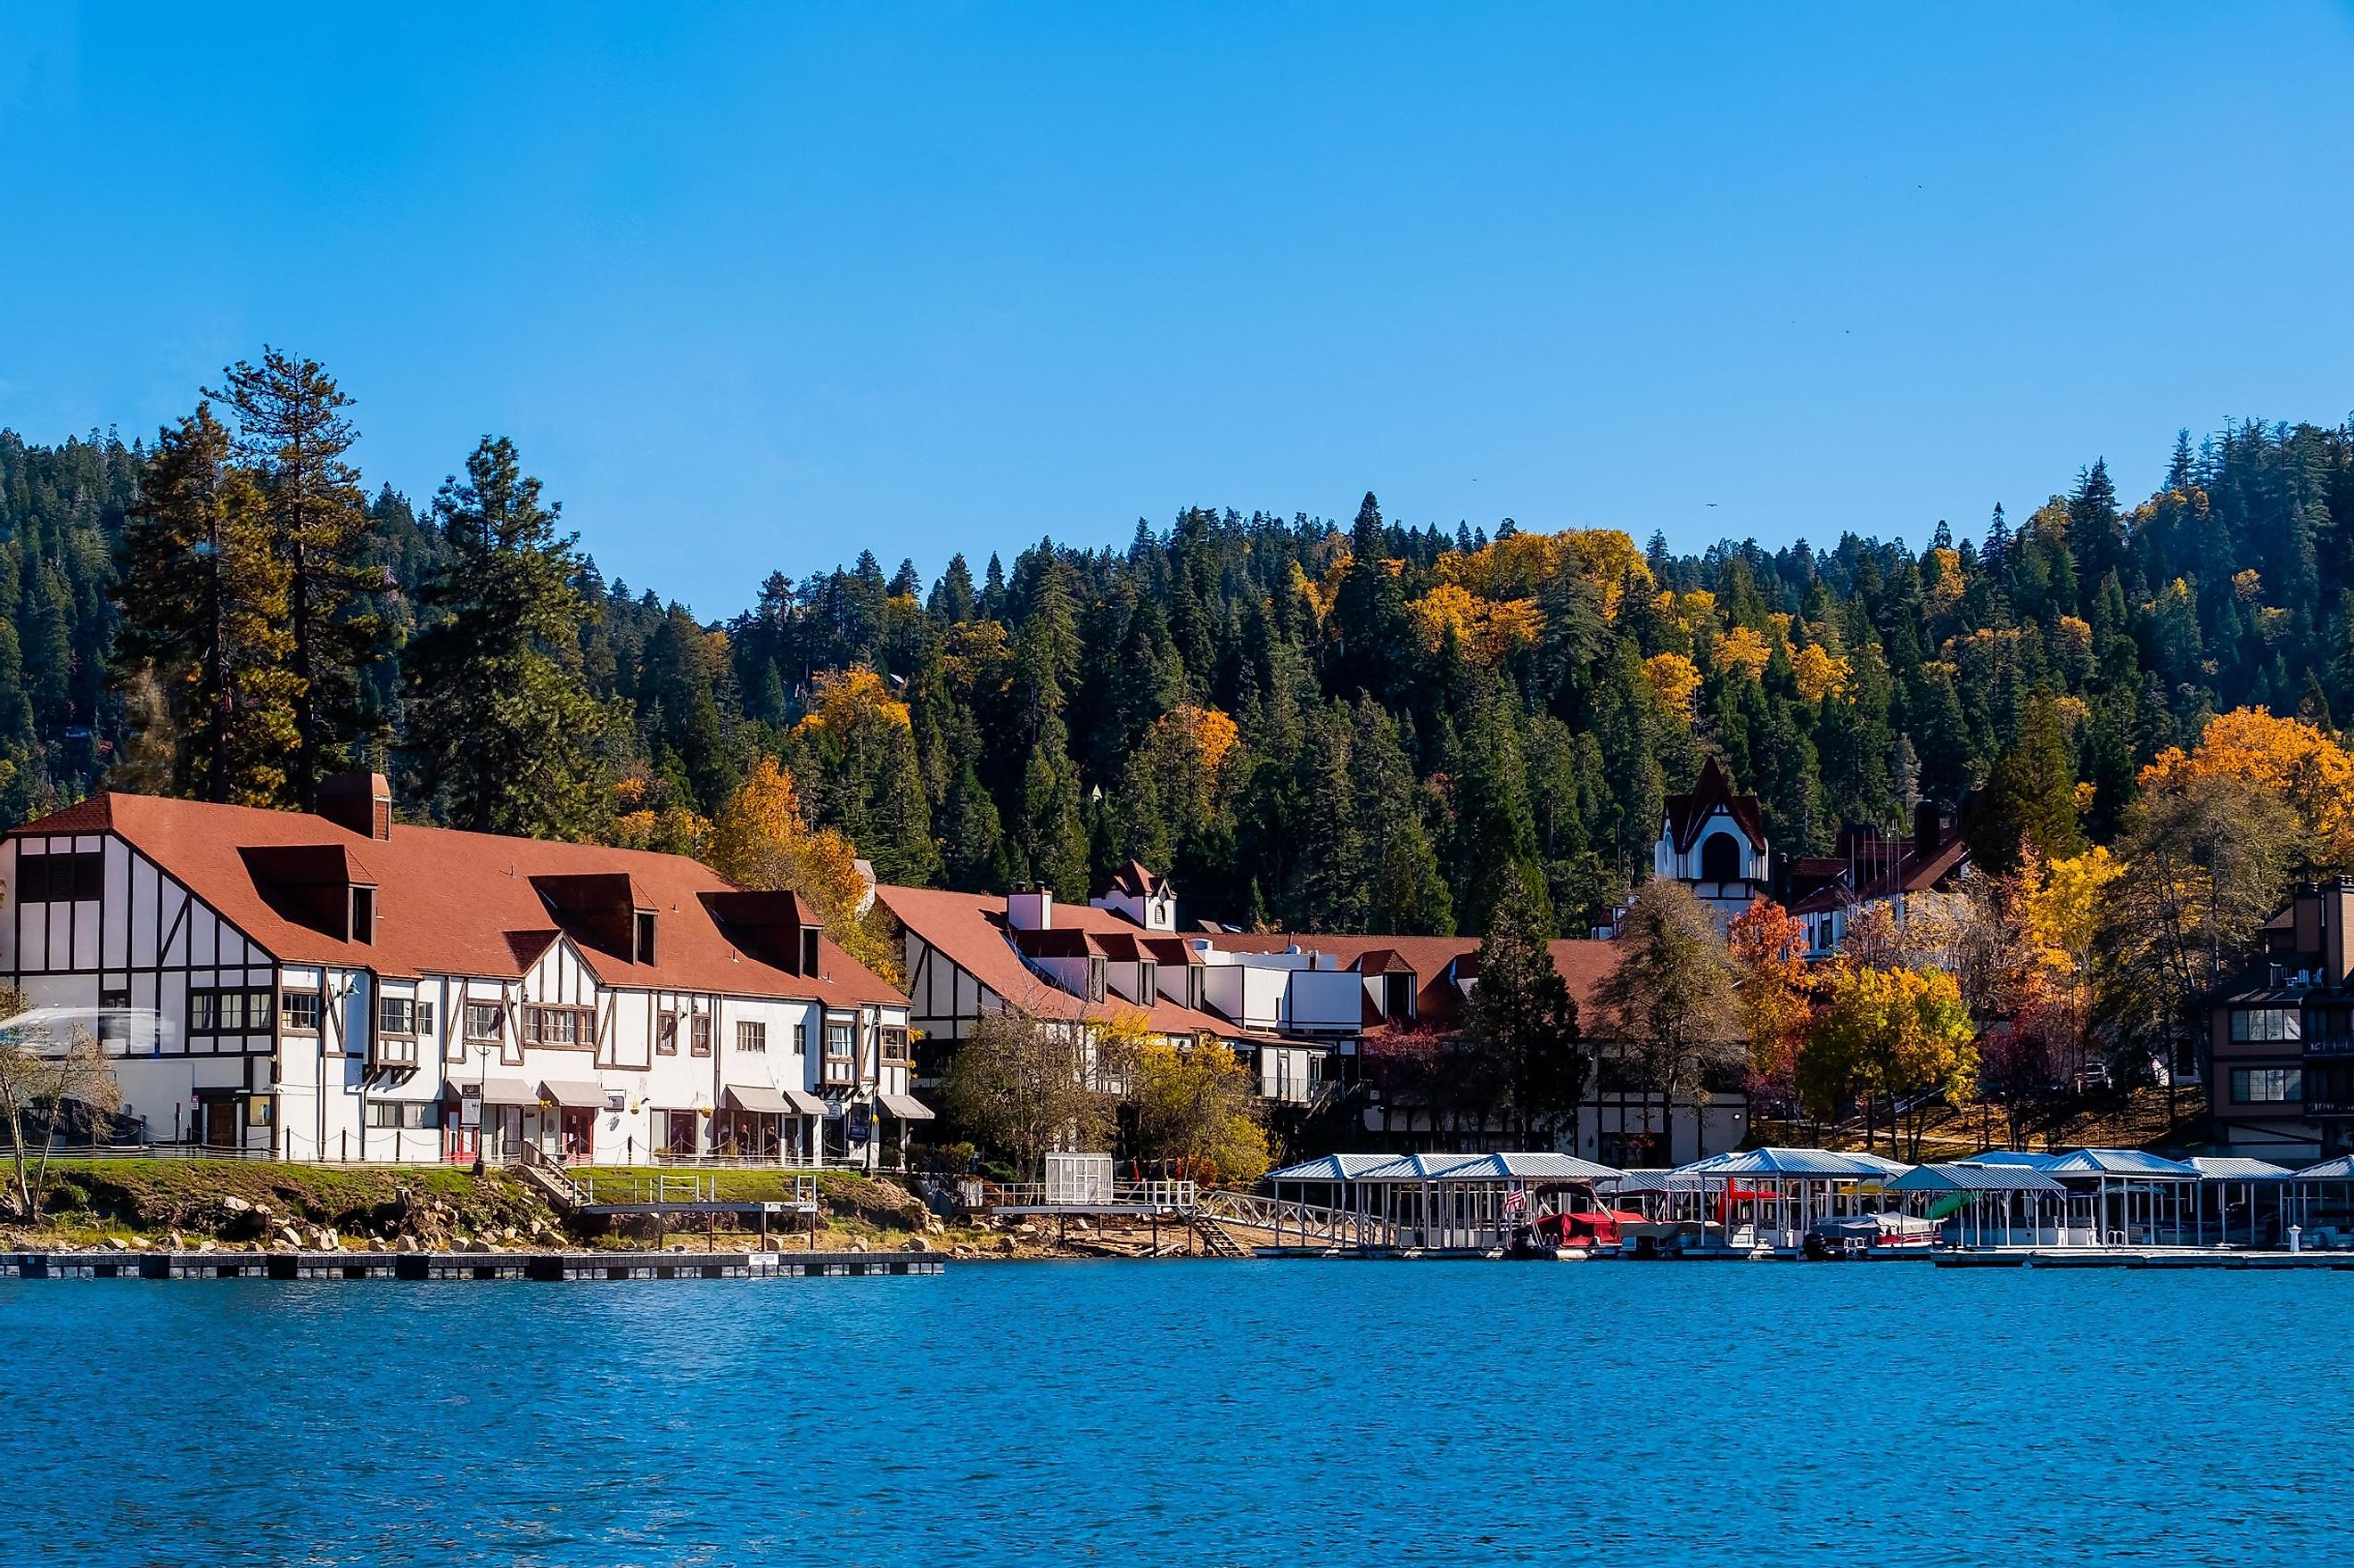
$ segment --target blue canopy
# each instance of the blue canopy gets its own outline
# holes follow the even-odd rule
[[[1970,1157],[1970,1163],[1991,1165],[2017,1166],[2039,1170],[2047,1170],[2061,1157],[2055,1154],[2040,1154],[2024,1150],[1990,1150]]]
[[[2198,1180],[2201,1174],[2196,1167],[2141,1150],[2105,1149],[2080,1149],[2050,1161],[2041,1168],[2053,1175],[2103,1175],[2153,1178],[2162,1180]]]
[[[2019,1164],[1985,1164],[1961,1162],[1917,1166],[1889,1183],[1890,1192],[1946,1192],[1985,1193],[1995,1192],[2065,1193],[2066,1188],[2044,1172]]]
[[[1680,1174],[1697,1176],[1783,1177],[1843,1180],[1877,1180],[1909,1169],[1903,1163],[1874,1155],[1807,1148],[1765,1148],[1723,1154],[1677,1168]]]

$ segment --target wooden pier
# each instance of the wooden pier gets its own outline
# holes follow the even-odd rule
[[[568,1281],[654,1279],[737,1279],[938,1275],[944,1264],[937,1253],[737,1252],[362,1253],[335,1252],[103,1251],[0,1253],[0,1277],[136,1279],[260,1278],[277,1280],[511,1280]]]

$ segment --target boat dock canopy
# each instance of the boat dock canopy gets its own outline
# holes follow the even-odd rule
[[[1950,1192],[1980,1193],[2003,1192],[2064,1193],[2067,1190],[2052,1177],[2040,1171],[2025,1166],[1952,1163],[1918,1166],[1890,1181],[1886,1189],[1892,1192]]]
[[[1269,1172],[1263,1180],[1273,1181],[1351,1181],[1365,1171],[1393,1162],[1397,1156],[1379,1153],[1337,1153],[1324,1156]]]
[[[1388,1183],[1557,1181],[1617,1181],[1626,1173],[1568,1153],[1551,1151],[1508,1151],[1479,1154],[1454,1153],[1421,1153],[1405,1155],[1332,1154],[1269,1172],[1263,1181],[1289,1182],[1311,1181]]]
[[[2201,1157],[2193,1158],[2189,1163],[2198,1170],[2204,1180],[2217,1181],[2274,1181],[2291,1180],[2293,1173],[2286,1169],[2264,1160],[2248,1157]]]
[[[2051,1160],[2041,1168],[2056,1176],[2104,1175],[2153,1180],[2196,1181],[2201,1174],[2196,1167],[2141,1150],[2107,1149],[2081,1149]]]
[[[1912,1169],[1906,1163],[1873,1154],[1811,1149],[1763,1148],[1723,1154],[1677,1168],[1676,1174],[1689,1176],[1735,1176],[1877,1181]]]
[[[1990,1150],[1970,1156],[1967,1163],[2021,1167],[2037,1170],[2046,1170],[2062,1156],[2055,1153],[2039,1153],[2022,1150]]]

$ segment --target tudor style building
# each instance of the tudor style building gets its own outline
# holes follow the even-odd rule
[[[1038,889],[1002,896],[886,885],[876,895],[901,927],[913,1024],[920,1033],[918,1083],[934,1079],[983,1015],[1011,1009],[1083,1030],[1126,1008],[1142,1011],[1150,1033],[1176,1042],[1224,1041],[1255,1069],[1259,1094],[1279,1128],[1338,1094],[1351,1094],[1352,1143],[1409,1150],[1510,1135],[1502,1127],[1476,1133],[1437,1120],[1392,1068],[1458,1031],[1478,980],[1478,938],[1176,929],[1175,895],[1164,877],[1130,863],[1086,906],[1070,906]],[[1576,1152],[1617,1165],[1669,1164],[1729,1150],[1746,1135],[1746,1102],[1736,1083],[1712,1086],[1696,1104],[1637,1086],[1612,1043],[1596,1039],[1596,1069],[1575,1128],[1561,1134]],[[1607,942],[1569,939],[1550,944],[1553,959],[1593,1025],[1593,992],[1616,959]]]
[[[1654,848],[1653,876],[1681,882],[1725,925],[1744,911],[1768,888],[1770,846],[1757,797],[1734,793],[1721,763],[1712,754],[1706,758],[1691,791],[1666,796],[1661,829]],[[1596,938],[1608,940],[1625,912],[1622,906],[1593,930]]]
[[[1850,924],[1867,910],[1885,906],[1902,924],[1913,895],[1952,890],[1968,871],[1967,851],[1957,824],[1949,824],[1935,803],[1923,801],[1914,809],[1913,832],[1908,837],[1854,823],[1842,824],[1834,854],[1799,858],[1789,867],[1790,910],[1808,934],[1808,958],[1821,959],[1836,955]]]
[[[0,973],[38,1007],[92,1022],[146,1139],[302,1160],[502,1160],[524,1152],[610,1164],[715,1157],[876,1165],[929,1113],[910,1093],[907,999],[823,938],[791,894],[743,891],[685,857],[394,823],[382,775],[328,779],[315,815],[107,793],[15,830],[0,842]]]
[[[1691,792],[1667,796],[1661,832],[1654,850],[1654,875],[1682,882],[1723,921],[1738,916],[1767,889],[1769,845],[1756,796],[1735,794],[1719,761],[1712,755],[1706,759]]]

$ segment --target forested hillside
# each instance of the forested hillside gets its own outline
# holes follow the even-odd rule
[[[2177,445],[2161,488],[2126,504],[2097,461],[2024,516],[1996,512],[1975,546],[1939,524],[1925,547],[1846,535],[1827,548],[1724,543],[1695,556],[1611,532],[1444,531],[1386,519],[1370,494],[1352,523],[1191,509],[1114,551],[1054,544],[886,569],[887,540],[833,572],[761,583],[752,609],[721,624],[597,571],[508,442],[486,440],[429,504],[349,467],[350,416],[323,368],[275,355],[232,369],[199,411],[143,440],[0,440],[0,814],[11,823],[108,785],[296,805],[335,767],[382,763],[412,813],[472,825],[713,851],[715,826],[764,757],[780,760],[811,825],[843,833],[886,879],[978,887],[1041,881],[1071,896],[1128,856],[1173,871],[1193,914],[1308,927],[1478,932],[1511,877],[1538,884],[1555,927],[1575,934],[1646,866],[1663,797],[1714,751],[1764,801],[1777,852],[1827,850],[1842,819],[1896,824],[1917,798],[1972,807],[1999,863],[2025,824],[2062,812],[2096,842],[2115,833],[2143,766],[2225,709],[2255,705],[2318,720],[2354,710],[2354,426],[2244,424]]]

